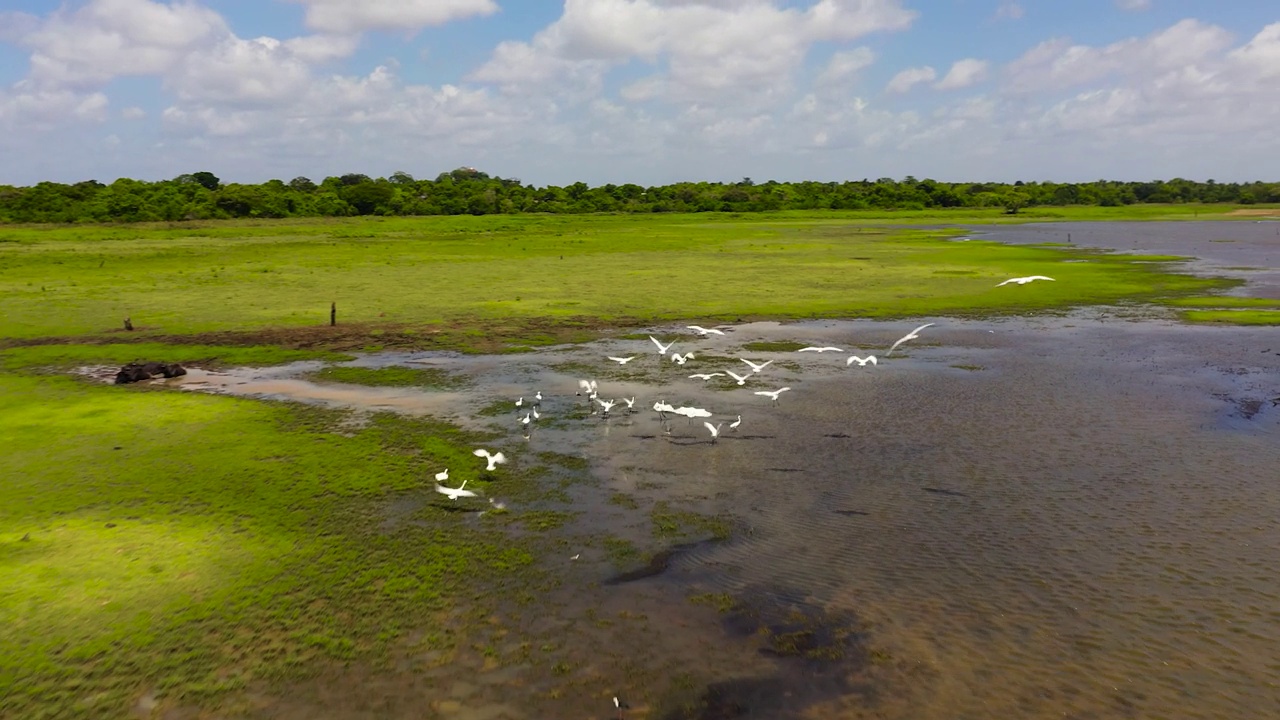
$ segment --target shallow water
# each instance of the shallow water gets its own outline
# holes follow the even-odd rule
[[[447,392],[317,384],[293,378],[316,364],[190,375],[164,382],[186,388],[363,409],[435,414],[474,426],[507,428],[509,452],[567,451],[590,459],[602,487],[575,491],[577,506],[591,511],[577,529],[645,539],[652,501],[736,517],[739,530],[729,542],[697,545],[673,556],[665,573],[633,582],[605,584],[617,572],[599,546],[587,546],[562,585],[536,612],[511,613],[517,636],[556,638],[575,660],[580,683],[555,694],[533,668],[505,669],[507,681],[478,685],[444,674],[420,688],[441,717],[603,716],[619,687],[632,701],[631,717],[644,717],[700,696],[704,714],[666,714],[662,717],[1033,718],[1074,717],[1280,718],[1280,574],[1280,330],[1104,320],[1105,313],[1086,311],[1064,318],[966,322],[943,319],[888,358],[883,349],[919,322],[837,322],[742,325],[722,338],[700,339],[671,327],[654,332],[702,355],[681,369],[658,359],[649,341],[611,340],[512,357],[416,353],[369,355],[354,364],[432,366],[470,376],[473,388]],[[826,665],[764,655],[758,634],[685,599],[689,593],[724,593],[778,616],[795,609],[829,618],[854,618],[864,656]],[[713,443],[700,421],[662,423],[649,407],[658,396],[711,409],[716,423],[742,417],[742,426]],[[879,366],[845,367],[845,354],[739,352],[745,341],[786,339],[880,353]],[[717,389],[686,376],[737,355],[776,361],[741,387]],[[598,367],[602,397],[636,396],[638,413],[582,414],[575,369]],[[473,414],[494,398],[529,397],[543,390],[542,418],[526,441],[515,411],[490,418]],[[444,681],[465,683],[458,698],[441,707],[438,691]],[[637,497],[639,511],[604,504],[614,491]],[[600,616],[642,616],[646,620],[602,626],[582,619]],[[699,687],[680,689],[667,681],[683,672],[698,676]],[[753,391],[791,386],[776,405]],[[604,356],[634,353],[643,355],[621,369]]]
[[[971,227],[971,237],[1008,243],[1030,244],[1051,242],[1106,249],[1129,253],[1177,255],[1196,258],[1187,269],[1202,274],[1243,278],[1248,283],[1231,294],[1280,299],[1280,221],[1239,221],[1162,222],[1076,222],[978,226]]]

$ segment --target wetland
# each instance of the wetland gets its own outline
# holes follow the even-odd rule
[[[1266,223],[1112,223],[1069,230],[1075,247],[1048,246],[1065,225],[895,229],[820,216],[776,222],[730,218],[577,219],[524,227],[527,259],[484,249],[519,234],[486,218],[368,239],[357,255],[339,243],[252,231],[223,249],[227,278],[185,281],[215,250],[167,229],[97,250],[137,258],[158,274],[56,275],[49,266],[75,263],[94,243],[77,238],[2,245],[6,347],[0,351],[0,470],[1,684],[5,717],[498,718],[601,717],[658,718],[1238,717],[1280,707],[1280,669],[1270,644],[1280,630],[1280,582],[1271,571],[1280,538],[1280,338],[1271,326],[1197,321],[1186,310],[1236,311],[1231,297],[1271,301],[1280,246],[1265,240]],[[335,281],[360,287],[369,307],[332,330],[290,314]],[[119,364],[137,359],[183,362],[188,375],[119,388],[108,383]],[[650,408],[657,399],[710,409],[713,422],[742,421],[714,442],[700,420],[662,419]],[[237,274],[280,244],[313,257],[276,279]],[[453,502],[433,491],[430,476],[444,468],[482,496]],[[743,386],[687,377],[741,365],[773,360]],[[602,409],[579,393],[579,380],[596,378],[602,399],[635,398],[635,411]],[[31,309],[7,292],[29,286],[58,287],[48,306]],[[178,312],[143,321],[136,309],[167,293]],[[656,353],[650,334],[696,356],[681,367]],[[541,390],[540,418],[526,426],[514,403]],[[1056,281],[995,290],[1004,277],[1044,272]],[[503,450],[512,461],[487,473],[474,447]],[[98,317],[132,312],[140,331],[126,336]],[[892,341],[924,322],[934,325],[887,356]],[[846,365],[852,352],[881,356],[876,366]],[[683,326],[696,322],[727,334],[700,338]],[[847,353],[798,353],[806,345],[843,347]],[[753,393],[788,386],[776,405]],[[637,356],[619,368],[605,356]]]

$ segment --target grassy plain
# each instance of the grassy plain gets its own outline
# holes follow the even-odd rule
[[[784,213],[762,217],[725,215],[430,218],[164,226],[0,228],[0,337],[22,339],[117,334],[126,316],[140,329],[128,338],[324,326],[331,301],[338,304],[339,322],[422,336],[450,327],[449,342],[458,345],[503,329],[532,345],[553,341],[538,326],[572,323],[576,318],[619,325],[668,320],[846,316],[883,317],[1011,312],[1185,294],[1214,287],[1216,283],[1168,274],[1131,262],[1151,258],[1090,255],[1088,263],[1062,263],[1081,254],[984,242],[946,243],[947,230],[896,229],[870,224],[861,215]],[[1062,282],[1030,288],[993,288],[998,279],[1028,273],[1051,274]],[[982,216],[903,213],[890,219],[911,223],[972,221]]]
[[[1189,206],[1031,211],[1015,218],[991,213],[787,213],[767,215],[425,218],[136,226],[0,227],[0,480],[0,718],[118,717],[144,694],[211,708],[242,687],[307,673],[326,663],[378,657],[411,630],[426,630],[424,643],[448,643],[436,616],[463,598],[484,612],[478,588],[512,573],[536,575],[537,542],[510,540],[505,523],[550,530],[570,517],[543,509],[467,525],[423,481],[442,467],[484,489],[488,482],[468,453],[481,438],[429,420],[377,415],[366,427],[351,428],[338,413],[224,397],[100,385],[65,377],[65,368],[148,359],[233,365],[339,358],[326,323],[330,301],[339,303],[339,334],[354,326],[353,347],[375,348],[386,342],[475,349],[519,348],[588,337],[601,327],[654,321],[833,316],[890,317],[1026,312],[1132,300],[1184,298],[1190,314],[1229,306],[1194,301],[1227,283],[1172,274],[1146,257],[947,240],[948,231],[888,227],[892,225],[1059,219],[1162,219],[1193,214]],[[417,372],[331,369],[329,381],[440,386],[449,380]],[[504,487],[536,494],[537,467],[504,467]],[[406,495],[422,501],[410,523],[392,524],[387,508]],[[994,288],[1006,276],[1052,274],[1059,282]],[[654,507],[655,534],[680,519]],[[302,344],[286,331],[319,329]],[[140,328],[132,334],[117,330],[126,315]]]

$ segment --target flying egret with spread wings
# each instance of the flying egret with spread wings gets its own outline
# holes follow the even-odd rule
[[[675,341],[672,341],[664,345],[658,340],[652,336],[648,338],[656,345],[659,355],[665,355],[668,351]]]
[[[919,337],[918,333],[922,330],[935,324],[933,323],[927,323],[916,328],[912,331],[895,342],[890,348],[886,355],[890,354],[900,345],[905,342]]]
[[[784,387],[777,390],[771,391],[756,391],[754,394],[768,397],[776,404],[780,395],[785,392],[790,390],[792,388]]]
[[[491,471],[495,470],[497,465],[506,463],[507,459],[502,452],[492,453],[485,449],[477,449],[473,451],[474,456],[485,458],[488,463],[486,470]]]
[[[459,488],[450,488],[437,483],[435,486],[436,491],[447,496],[452,500],[456,501],[460,497],[477,497],[476,493],[472,491],[468,491],[464,489],[467,482],[465,479]]]
[[[1015,283],[1019,285],[1024,285],[1037,280],[1054,281],[1054,279],[1046,276],[1035,275],[1033,276],[1029,276],[1009,279],[999,283],[996,287],[1003,286],[1010,283]]]

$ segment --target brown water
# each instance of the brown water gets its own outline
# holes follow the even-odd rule
[[[421,695],[401,713],[428,706],[440,717],[602,717],[612,711],[611,694],[631,698],[630,717],[808,717],[943,718],[1280,717],[1280,382],[1280,330],[1183,326],[1157,321],[1105,321],[1088,311],[1068,318],[965,322],[941,319],[889,358],[882,349],[918,323],[839,322],[743,325],[724,338],[698,339],[668,327],[655,332],[703,355],[776,360],[743,388],[715,389],[686,375],[718,368],[696,359],[681,369],[658,359],[649,341],[606,341],[530,355],[481,358],[427,353],[367,356],[356,364],[428,365],[471,376],[475,387],[450,393],[316,384],[291,377],[316,366],[192,374],[166,383],[190,389],[305,401],[358,409],[437,414],[477,426],[509,427],[509,452],[554,450],[587,456],[603,486],[575,491],[576,506],[590,511],[577,528],[644,540],[649,534],[647,507],[654,501],[737,517],[739,530],[729,542],[698,545],[673,555],[665,573],[632,582],[605,584],[617,572],[598,543],[565,548],[565,580],[536,610],[511,610],[511,638],[555,639],[577,669],[559,681],[531,666],[504,669],[495,682],[476,682],[471,668],[409,673]],[[798,609],[822,624],[857,629],[856,651],[828,664],[763,654],[759,629]],[[579,416],[578,373],[549,369],[569,362],[599,367],[601,397],[636,396],[641,413]],[[743,417],[740,429],[712,444],[700,421],[661,423],[650,407],[658,396],[711,409],[717,422]],[[879,366],[845,367],[844,354],[739,352],[744,341],[785,339],[877,351]],[[546,396],[541,423],[525,441],[515,415],[473,417],[481,405],[496,397],[529,399],[539,388]],[[725,593],[761,611],[755,623],[686,602],[688,593]],[[615,490],[638,498],[640,511],[603,503]],[[620,372],[605,356],[634,353],[642,356]],[[752,391],[791,386],[775,405]],[[701,711],[670,710],[693,699]],[[615,617],[607,626],[583,618]]]

